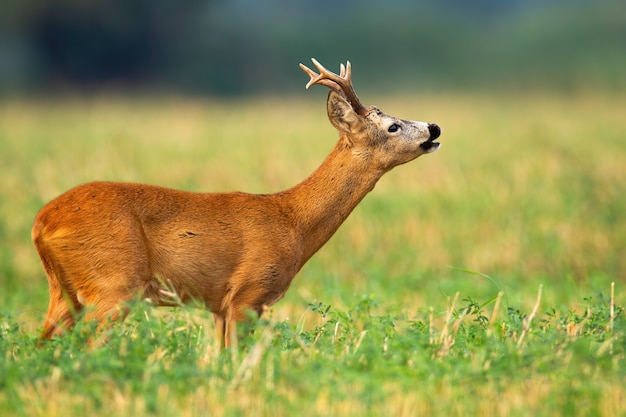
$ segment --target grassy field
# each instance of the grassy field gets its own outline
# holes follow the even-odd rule
[[[106,345],[93,351],[84,348],[89,329],[82,328],[37,350],[36,337],[47,308],[47,282],[29,236],[35,212],[47,201],[76,184],[98,179],[143,182],[198,191],[236,190],[265,193],[283,190],[313,172],[338,138],[325,117],[324,94],[320,91],[294,99],[275,98],[216,102],[181,99],[100,97],[57,101],[11,101],[0,104],[0,415],[28,416],[105,415],[127,416],[346,415],[434,415],[451,416],[624,415],[626,400],[626,319],[624,314],[626,275],[626,97],[589,92],[569,95],[519,94],[362,98],[399,117],[436,122],[442,126],[442,149],[388,173],[325,247],[301,271],[284,299],[274,306],[237,350],[218,353],[209,312],[194,308],[156,309],[138,303],[127,321],[114,329]]]

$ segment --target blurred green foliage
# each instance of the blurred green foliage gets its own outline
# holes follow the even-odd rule
[[[358,87],[370,85],[381,91],[407,89],[407,81],[415,88],[452,89],[546,88],[568,91],[580,87],[614,89],[626,86],[626,56],[623,52],[623,41],[626,37],[626,15],[620,0],[583,1],[579,0],[484,0],[468,2],[456,0],[331,1],[301,2],[236,0],[232,1],[208,0],[91,0],[26,1],[8,0],[3,2],[0,25],[0,93],[57,92],[61,90],[150,90],[217,95],[279,93],[302,87],[302,80],[292,74],[297,63],[307,61],[312,56],[329,65],[348,59],[359,66]]]

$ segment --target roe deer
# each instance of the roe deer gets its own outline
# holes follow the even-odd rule
[[[195,193],[133,183],[93,182],[73,188],[45,205],[37,215],[32,231],[32,238],[43,264],[49,284],[50,300],[41,338],[49,339],[73,327],[78,314],[87,306],[85,320],[95,320],[100,328],[108,320],[123,320],[129,311],[126,302],[138,296],[147,298],[157,305],[171,305],[173,290],[182,301],[199,300],[213,313],[219,345],[226,348],[234,342],[236,322],[246,320],[246,309],[262,315],[263,309],[282,298],[299,270],[328,240],[384,173],[396,166],[438,149],[441,129],[435,124],[399,119],[385,114],[375,107],[366,107],[361,104],[352,86],[350,62],[341,66],[339,75],[329,71],[313,59],[319,74],[300,63],[300,67],[311,77],[306,87],[317,84],[331,88],[327,100],[327,112],[331,123],[339,131],[339,140],[321,166],[309,177],[291,189],[273,194],[257,195],[238,192],[218,193]]]

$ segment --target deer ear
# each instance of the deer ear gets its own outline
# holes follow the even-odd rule
[[[359,130],[360,119],[358,115],[354,110],[348,101],[335,91],[331,91],[328,96],[327,103],[327,111],[330,122],[339,132],[346,133],[354,133]]]

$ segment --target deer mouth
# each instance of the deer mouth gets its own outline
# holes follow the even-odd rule
[[[434,141],[439,137],[441,133],[441,128],[437,124],[431,123],[428,126],[429,135],[429,139],[421,144],[419,145],[424,151],[428,152],[432,152],[438,149],[441,143]]]
[[[440,143],[433,140],[434,139],[430,139],[426,141],[419,145],[421,149],[428,153],[436,151],[440,146]]]

